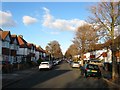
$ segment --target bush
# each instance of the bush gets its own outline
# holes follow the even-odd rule
[[[39,64],[44,60],[42,59],[38,59],[37,62]]]

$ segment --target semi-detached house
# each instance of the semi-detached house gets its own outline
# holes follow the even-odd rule
[[[17,52],[19,47],[18,38],[17,40],[17,35],[11,35],[11,42],[10,47],[11,51],[10,56],[11,54],[11,62],[14,64],[18,63],[17,62]]]
[[[19,47],[17,53],[17,61],[18,63],[22,63],[26,62],[28,53],[28,49],[27,42],[24,40],[22,35],[21,35],[17,36],[17,37],[19,45]]]
[[[3,61],[5,61],[7,63],[11,63],[11,55],[10,52],[11,54],[10,46],[11,40],[11,36],[10,31],[1,31],[2,35],[2,57]]]
[[[36,53],[35,54],[36,60],[43,59],[45,56],[45,51],[39,46],[37,46],[36,49]]]
[[[36,60],[35,55],[35,49],[36,49],[34,44],[30,43],[27,43],[28,49],[27,61],[29,62],[34,61]]]

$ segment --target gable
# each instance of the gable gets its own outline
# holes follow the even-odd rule
[[[17,39],[16,41],[16,37],[14,40],[14,44],[18,44]]]
[[[11,40],[10,41],[10,36],[8,34],[6,38],[5,39],[5,40],[10,42]]]

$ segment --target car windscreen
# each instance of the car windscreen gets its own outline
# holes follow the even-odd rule
[[[89,69],[98,70],[99,69],[97,65],[91,65],[91,64],[86,67]]]

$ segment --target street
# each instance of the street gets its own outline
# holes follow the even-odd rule
[[[39,71],[37,67],[33,72],[33,74],[28,75],[23,79],[19,81],[9,85],[3,88],[108,88],[108,85],[102,78],[100,79],[89,77],[90,78],[85,78],[81,76],[80,75],[80,69],[75,68],[71,68],[69,64],[67,62],[63,61],[58,65],[56,66],[51,70],[43,70]]]

